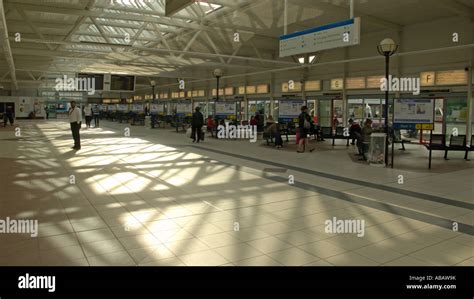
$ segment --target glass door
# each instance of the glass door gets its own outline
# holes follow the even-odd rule
[[[435,121],[433,134],[444,134],[445,132],[444,128],[445,102],[444,98],[438,98],[436,99],[435,100]]]
[[[319,125],[322,127],[332,127],[332,100],[328,99],[320,99],[319,102]]]
[[[208,103],[208,109],[207,113],[208,116],[212,116],[214,119],[215,113],[215,100],[210,100]]]
[[[449,140],[451,135],[456,131],[460,135],[466,134],[467,128],[468,110],[467,101],[467,97],[461,98],[450,98],[446,99],[445,120],[445,126],[446,140]]]
[[[313,99],[309,99],[311,100],[307,100],[307,103],[308,111],[310,115],[313,119],[313,123],[318,124],[319,121],[318,116],[318,109],[317,100]]]
[[[341,99],[334,99],[332,105],[333,103],[333,113],[332,117],[333,121],[332,125],[334,130],[338,127],[344,127],[345,124],[343,122],[343,100]]]
[[[362,125],[364,121],[364,106],[363,99],[348,99],[348,119],[351,119],[362,126]]]
[[[254,100],[249,100],[248,103],[248,113],[247,117],[250,121],[250,118],[256,114],[257,110],[257,102]]]
[[[278,122],[279,116],[279,100],[274,100],[273,117],[274,121],[277,122]]]

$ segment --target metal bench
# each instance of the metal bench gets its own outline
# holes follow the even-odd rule
[[[469,152],[474,150],[474,135],[472,135],[471,138],[470,142],[470,146],[466,146],[464,159],[467,161],[470,161],[470,159],[468,159],[468,156]]]
[[[445,157],[444,155],[445,160],[449,160],[448,157],[448,152],[451,151],[461,151],[465,152],[467,150],[466,141],[466,135],[458,135],[456,136],[452,135],[450,136],[450,140],[449,147],[447,144],[445,151]]]
[[[402,147],[402,148],[398,150],[406,150],[404,144],[407,143],[411,143],[411,141],[409,140],[405,140],[402,138],[400,130],[394,130],[393,133],[393,141],[396,145],[396,143],[400,143]]]
[[[446,158],[446,142],[445,135],[443,134],[432,134],[431,132],[430,137],[430,143],[424,146],[429,150],[429,169],[431,169],[432,151],[435,150],[445,151],[445,160]]]
[[[332,127],[321,127],[321,134],[323,139],[329,138],[332,139],[332,146],[335,146],[335,140],[338,139],[343,139],[347,140],[346,145],[347,146],[349,146],[349,142],[350,136],[345,136],[344,133],[344,128],[342,127],[336,127],[336,131],[334,135]]]

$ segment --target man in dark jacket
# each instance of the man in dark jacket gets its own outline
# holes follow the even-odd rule
[[[357,138],[357,137],[356,133],[361,134],[362,134],[362,129],[358,123],[353,121],[353,119],[349,119],[349,126],[350,124],[349,133],[351,139],[352,137],[352,141],[351,144],[354,145]]]
[[[192,123],[191,121],[192,129],[191,137],[193,140],[193,142],[197,142],[198,144],[201,139],[201,130],[204,124],[204,119],[202,114],[200,111],[200,107],[196,107],[194,112],[192,116]]]
[[[7,107],[5,115],[6,117],[9,121],[11,126],[13,126],[14,120],[14,116],[13,107],[11,106],[7,106]],[[5,121],[5,127],[6,125],[6,119]]]

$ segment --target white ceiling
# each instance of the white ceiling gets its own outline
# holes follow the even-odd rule
[[[11,77],[11,67],[7,65],[8,55],[3,49],[0,55],[0,82],[11,82],[15,76],[19,83],[29,84],[55,77],[64,73],[97,72],[125,73],[143,76],[145,81],[151,77],[184,78],[197,79],[210,76],[212,69],[219,67],[228,73],[244,73],[297,64],[293,59],[278,59],[278,38],[283,32],[284,0],[210,0],[212,7],[207,3],[195,3],[171,17],[164,17],[164,0],[2,0],[16,75]],[[389,29],[396,30],[405,26],[436,19],[457,16],[469,16],[474,19],[474,0],[355,0],[355,14],[362,17],[364,33]],[[296,31],[349,18],[349,0],[288,0],[288,32]],[[240,42],[233,42],[234,32],[240,33]],[[21,43],[14,40],[15,33],[21,33]]]

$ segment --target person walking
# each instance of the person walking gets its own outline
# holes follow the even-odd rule
[[[204,119],[202,114],[200,111],[200,107],[196,107],[194,112],[192,116],[192,123],[191,121],[192,129],[191,137],[193,140],[193,142],[199,143],[201,139],[202,129],[203,124],[204,126]]]
[[[84,112],[86,124],[86,128],[90,128],[91,125],[92,115],[93,114],[91,105],[88,105],[84,108]]]
[[[71,149],[79,150],[81,149],[80,138],[80,129],[82,122],[82,114],[80,108],[76,106],[76,102],[72,100],[71,105],[71,106],[69,110],[69,120],[72,134],[74,141],[74,145]]]
[[[44,107],[44,108],[46,116],[46,120],[49,120],[49,110],[47,106]]]
[[[308,144],[309,147],[309,141],[308,137],[311,127],[311,118],[307,112],[308,110],[307,106],[302,106],[301,109],[301,113],[298,118],[299,122],[299,132],[300,138],[299,140],[297,152],[300,153],[304,153],[305,149]],[[309,152],[313,152],[315,148],[311,148]]]

